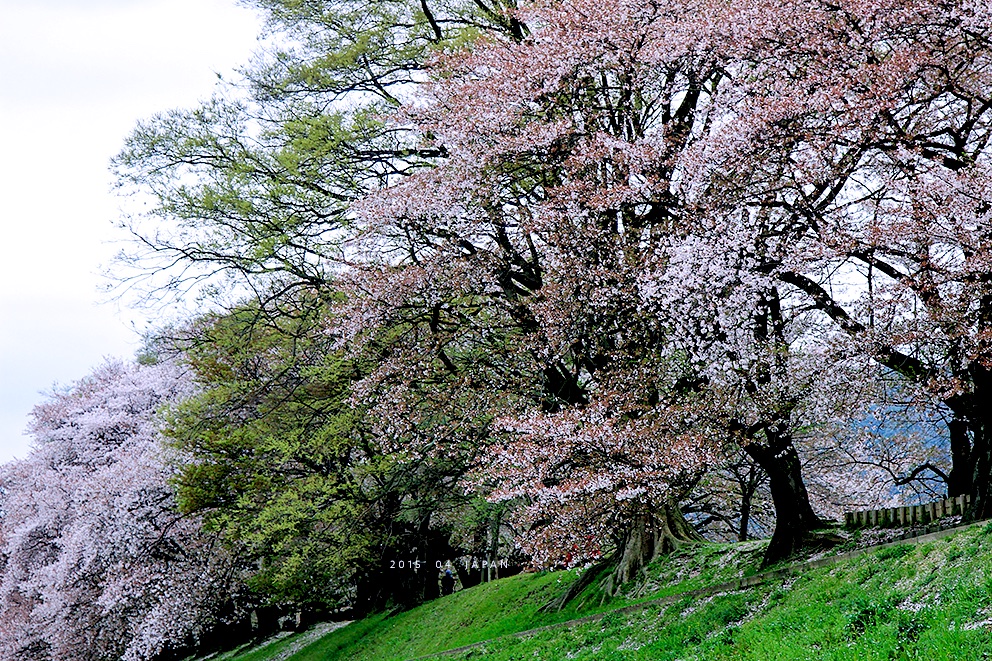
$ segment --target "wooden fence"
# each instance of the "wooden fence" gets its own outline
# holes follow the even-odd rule
[[[897,527],[924,524],[948,516],[963,515],[965,511],[971,502],[971,498],[968,494],[922,505],[897,507],[884,509],[849,512],[845,513],[845,523],[848,528],[865,527]]]

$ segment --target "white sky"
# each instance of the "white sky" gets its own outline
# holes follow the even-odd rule
[[[25,455],[30,439],[23,434],[30,410],[54,384],[66,384],[81,378],[108,356],[131,357],[138,346],[138,332],[147,323],[140,312],[122,310],[99,291],[101,271],[117,248],[109,242],[120,237],[113,225],[120,204],[112,192],[108,164],[137,120],[170,108],[191,106],[210,95],[219,74],[227,74],[249,59],[262,23],[257,14],[229,0],[0,0],[0,238],[3,248],[0,257],[0,462]]]

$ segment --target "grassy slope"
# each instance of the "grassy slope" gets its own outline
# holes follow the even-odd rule
[[[601,621],[539,633],[525,638],[504,638],[451,658],[502,661],[513,659],[751,659],[765,661],[792,659],[904,659],[953,660],[992,659],[992,525],[976,527],[926,545],[889,547],[793,578],[773,580],[748,590],[702,598],[684,598],[672,604],[652,606],[638,613],[608,615]],[[659,596],[690,590],[755,572],[761,545],[706,545],[658,562],[650,568],[651,580],[637,592],[604,603],[596,588],[590,588],[565,611],[547,616],[536,610],[575,579],[569,572],[521,575],[461,592],[393,617],[379,616],[351,624],[307,646],[289,658],[293,661],[367,660],[398,661]],[[233,657],[230,661],[271,661],[283,641],[269,649]]]

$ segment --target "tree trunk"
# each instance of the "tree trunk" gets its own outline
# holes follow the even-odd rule
[[[751,442],[743,448],[767,474],[776,514],[775,530],[765,554],[764,565],[770,565],[794,555],[808,544],[811,532],[823,526],[812,509],[802,475],[801,463],[791,436],[791,404],[784,402],[785,406],[770,412],[771,418],[761,427],[768,445]],[[785,339],[785,323],[782,313],[780,293],[774,286],[763,295],[755,322],[754,331],[756,342],[772,349],[773,361],[759,369],[752,388],[756,391],[773,383],[778,375],[786,374],[788,368],[783,359],[789,346]]]
[[[473,568],[457,562],[455,568],[459,581],[463,589],[474,587],[482,583],[482,577],[481,566],[478,568]],[[476,556],[472,556],[473,563],[476,560]]]
[[[972,502],[966,514],[966,519],[972,521],[982,520],[992,518],[992,477],[992,457],[990,453],[991,448],[985,434],[976,433],[973,451],[975,456],[973,482],[971,492]]]
[[[767,566],[796,555],[800,550],[810,545],[812,531],[822,527],[822,523],[811,507],[808,494],[802,476],[801,463],[797,452],[789,437],[781,437],[769,447],[753,443],[743,448],[769,475],[769,484],[776,513],[775,529],[762,563]]]
[[[487,575],[487,582],[499,579],[498,570],[498,559],[502,510],[496,512],[493,522],[490,528],[489,563]]]
[[[971,489],[972,503],[965,517],[970,520],[980,520],[992,518],[992,371],[977,363],[972,368],[974,391],[972,397],[971,414],[968,421],[972,434],[971,460],[973,468]]]
[[[947,482],[948,497],[954,497],[971,493],[975,467],[972,461],[972,448],[968,436],[968,426],[967,422],[955,416],[948,425],[952,461],[952,465]]]
[[[746,461],[747,471],[746,475],[737,474],[738,483],[741,489],[740,519],[737,539],[741,542],[749,541],[749,527],[754,498],[757,491],[762,481],[763,472],[761,468],[752,461]]]
[[[651,561],[688,543],[702,541],[702,537],[687,521],[676,503],[670,502],[658,510],[637,516],[631,524],[620,552],[617,566],[606,585],[606,591],[611,594],[620,586],[645,576],[644,569]]]
[[[742,498],[740,513],[740,518],[738,534],[738,541],[743,542],[748,541],[748,532],[752,499],[754,494],[745,492]]]

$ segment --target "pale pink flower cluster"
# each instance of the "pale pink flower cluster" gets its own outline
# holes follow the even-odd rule
[[[157,430],[156,411],[190,392],[190,380],[183,370],[170,363],[147,366],[107,363],[70,388],[58,392],[34,410],[34,447],[27,458],[0,467],[0,658],[70,660],[93,658],[148,659],[168,648],[189,644],[213,621],[218,608],[230,597],[231,558],[201,532],[198,518],[179,516],[169,481],[175,470]]]
[[[629,521],[638,515],[653,512],[678,499],[701,474],[718,462],[721,439],[708,430],[698,407],[671,407],[634,417],[632,411],[613,410],[600,401],[582,409],[553,414],[532,413],[524,417],[506,418],[496,421],[507,442],[495,444],[479,469],[495,487],[490,496],[494,501],[517,500],[523,504],[513,514],[522,532],[517,541],[538,567],[576,566],[598,558],[610,545],[619,543]]]

